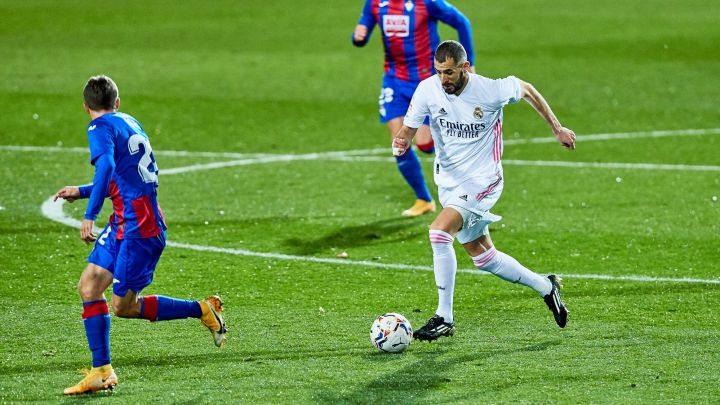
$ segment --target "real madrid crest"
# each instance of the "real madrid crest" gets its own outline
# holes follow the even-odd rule
[[[483,112],[482,110],[479,106],[475,108],[473,114],[474,118],[479,120],[480,119],[483,117]]]

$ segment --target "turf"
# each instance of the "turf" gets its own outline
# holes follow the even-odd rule
[[[401,312],[418,328],[434,313],[436,294],[426,233],[431,218],[401,219],[397,214],[413,200],[386,154],[360,153],[379,160],[299,159],[163,175],[162,170],[236,159],[203,156],[200,152],[295,154],[388,148],[388,135],[376,118],[383,57],[377,31],[366,49],[353,48],[349,39],[362,2],[141,2],[9,1],[0,2],[0,176],[3,192],[0,204],[0,402],[74,402],[60,395],[90,363],[75,287],[89,249],[80,242],[77,230],[44,218],[39,207],[59,186],[88,182],[93,175],[86,151],[14,151],[5,145],[87,147],[80,89],[89,75],[110,74],[120,85],[122,110],[139,118],[150,136],[161,168],[160,195],[172,242],[286,255],[293,258],[247,256],[167,247],[148,293],[195,299],[217,293],[224,297],[230,333],[226,347],[218,351],[197,320],[151,323],[112,317],[112,356],[121,383],[114,393],[83,396],[100,402],[397,403],[713,403],[718,402],[720,306],[718,254],[720,247],[720,160],[718,131],[692,136],[581,141],[573,153],[553,144],[522,142],[551,134],[529,105],[507,106],[505,117],[505,193],[493,211],[505,218],[491,229],[496,245],[538,272],[566,274],[563,294],[571,312],[567,329],[557,329],[541,299],[528,289],[474,273],[458,274],[455,299],[456,336],[431,344],[415,342],[401,355],[377,354],[368,341],[371,320],[385,311]],[[545,95],[562,122],[582,134],[718,128],[720,112],[717,108],[720,28],[715,22],[720,5],[701,1],[533,1],[477,2],[453,1],[473,22],[478,72],[494,77],[512,74],[531,82]],[[516,161],[548,161],[711,166],[704,170],[529,166]],[[64,206],[66,216],[81,219],[85,202]],[[299,259],[334,259],[341,251],[350,255],[346,264]],[[457,248],[461,270],[472,268],[472,262]],[[164,152],[173,150],[191,151],[186,157]],[[669,281],[647,281],[640,277],[660,277]],[[368,261],[378,266],[353,264],[349,261]],[[404,264],[411,269],[377,267]],[[684,277],[712,282],[681,282]]]

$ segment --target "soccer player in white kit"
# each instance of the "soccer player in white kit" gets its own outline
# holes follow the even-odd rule
[[[430,118],[430,127],[436,150],[434,177],[443,209],[430,226],[429,236],[433,251],[434,272],[439,296],[438,308],[433,318],[415,333],[415,339],[432,341],[442,336],[451,336],[455,329],[453,314],[453,296],[457,266],[453,243],[456,237],[478,268],[511,282],[528,286],[540,294],[553,314],[557,324],[562,328],[566,325],[568,312],[559,294],[560,278],[555,275],[542,276],[526,268],[511,256],[495,249],[489,234],[488,225],[502,218],[489,212],[501,195],[503,188],[502,149],[502,128],[503,106],[523,99],[533,106],[549,125],[558,141],[567,149],[574,149],[576,136],[573,131],[562,126],[542,96],[532,85],[513,76],[495,80],[471,73],[466,51],[460,43],[450,40],[441,43],[436,50],[434,63],[437,73],[421,82],[415,92],[401,128],[396,135],[392,144],[394,155],[401,155],[407,151],[416,132],[428,114]]]

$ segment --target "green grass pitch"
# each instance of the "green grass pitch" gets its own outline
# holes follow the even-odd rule
[[[161,170],[159,196],[169,224],[169,241],[211,249],[204,251],[168,246],[146,293],[197,299],[216,292],[224,298],[229,334],[225,349],[217,350],[197,320],[152,323],[112,317],[111,352],[120,383],[114,393],[86,396],[99,402],[268,403],[719,403],[720,325],[720,111],[716,99],[720,89],[720,3],[694,0],[508,1],[453,1],[472,21],[478,72],[493,77],[513,74],[536,85],[564,124],[582,136],[574,153],[538,140],[552,134],[526,103],[505,108],[505,193],[493,211],[505,218],[492,228],[495,244],[537,272],[565,274],[563,294],[571,313],[566,330],[557,329],[541,299],[532,290],[473,272],[458,273],[455,299],[458,330],[454,337],[429,344],[415,341],[403,355],[378,354],[369,342],[369,328],[375,316],[391,310],[406,315],[417,329],[432,315],[437,301],[426,229],[432,218],[400,219],[397,214],[413,202],[390,157],[387,129],[377,122],[377,98],[382,70],[382,51],[377,30],[367,48],[355,49],[349,41],[362,1],[185,1],[107,2],[7,0],[0,2],[0,353],[0,403],[76,401],[62,396],[62,389],[80,380],[76,370],[91,365],[75,287],[89,251],[74,228],[47,219],[39,208],[60,186],[90,181],[81,88],[91,74],[106,73],[119,84],[123,110],[138,118],[151,138]],[[64,205],[65,218],[81,219],[85,202]],[[191,165],[239,161],[219,168],[181,172]],[[584,135],[634,133],[626,138],[595,139]],[[460,269],[472,269],[472,263],[458,246]],[[454,31],[443,26],[443,37],[455,38]],[[342,251],[350,256],[342,263],[333,262]],[[40,146],[31,152],[13,146]]]

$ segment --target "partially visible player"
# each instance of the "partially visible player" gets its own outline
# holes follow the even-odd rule
[[[469,20],[459,11],[444,0],[366,0],[360,19],[354,31],[352,39],[354,45],[361,47],[367,44],[375,24],[380,26],[385,53],[385,64],[382,88],[379,99],[380,123],[387,123],[391,141],[402,125],[402,118],[406,112],[414,91],[419,82],[434,74],[433,61],[433,52],[440,42],[437,25],[438,20],[457,29],[459,40],[469,52],[468,59],[472,67],[473,57],[472,34]],[[399,170],[416,195],[416,202],[411,208],[402,212],[403,216],[412,217],[435,211],[436,207],[425,181],[420,162],[414,151],[411,149],[402,156],[396,156],[396,162]],[[420,150],[426,153],[434,153],[433,141],[426,121],[418,130],[416,144]]]
[[[430,115],[431,132],[438,150],[434,167],[434,177],[443,209],[430,226],[429,237],[433,252],[434,271],[439,300],[435,316],[414,333],[416,339],[429,341],[454,334],[455,326],[453,315],[453,297],[457,264],[453,243],[456,236],[478,269],[489,272],[507,281],[527,286],[539,293],[552,313],[558,326],[565,328],[568,312],[559,294],[560,278],[555,275],[542,276],[526,268],[512,257],[496,249],[490,237],[488,225],[502,218],[489,212],[503,191],[503,173],[501,158],[503,149],[502,136],[503,108],[506,104],[526,100],[548,124],[559,143],[568,149],[574,149],[576,137],[573,131],[562,126],[543,97],[532,85],[513,76],[494,80],[469,72],[470,65],[462,45],[455,41],[446,41],[439,45],[435,54],[435,67],[438,74],[421,82],[416,91],[402,127],[393,141],[394,153],[403,154],[410,148],[412,139],[426,116]]]
[[[92,165],[96,166],[93,184],[86,186],[67,186],[57,192],[55,198],[72,202],[80,198],[90,198],[79,235],[86,244],[95,242],[95,246],[88,259],[88,264],[80,278],[78,290],[83,303],[83,319],[92,359],[93,367],[79,383],[64,390],[64,394],[72,395],[113,388],[119,382],[111,364],[109,339],[110,319],[104,291],[113,284],[112,307],[116,316],[127,318],[140,318],[155,321],[189,318],[200,318],[203,324],[211,331],[215,345],[220,347],[224,344],[226,330],[222,315],[222,302],[217,295],[200,301],[182,300],[158,295],[140,296],[140,292],[152,282],[155,268],[165,247],[166,227],[157,199],[158,170],[148,137],[134,118],[118,111],[120,103],[117,86],[108,76],[94,76],[89,79],[84,89],[84,108],[92,120],[88,126],[88,136]],[[114,211],[104,231],[97,237],[93,232],[94,223],[106,197],[111,199]]]

